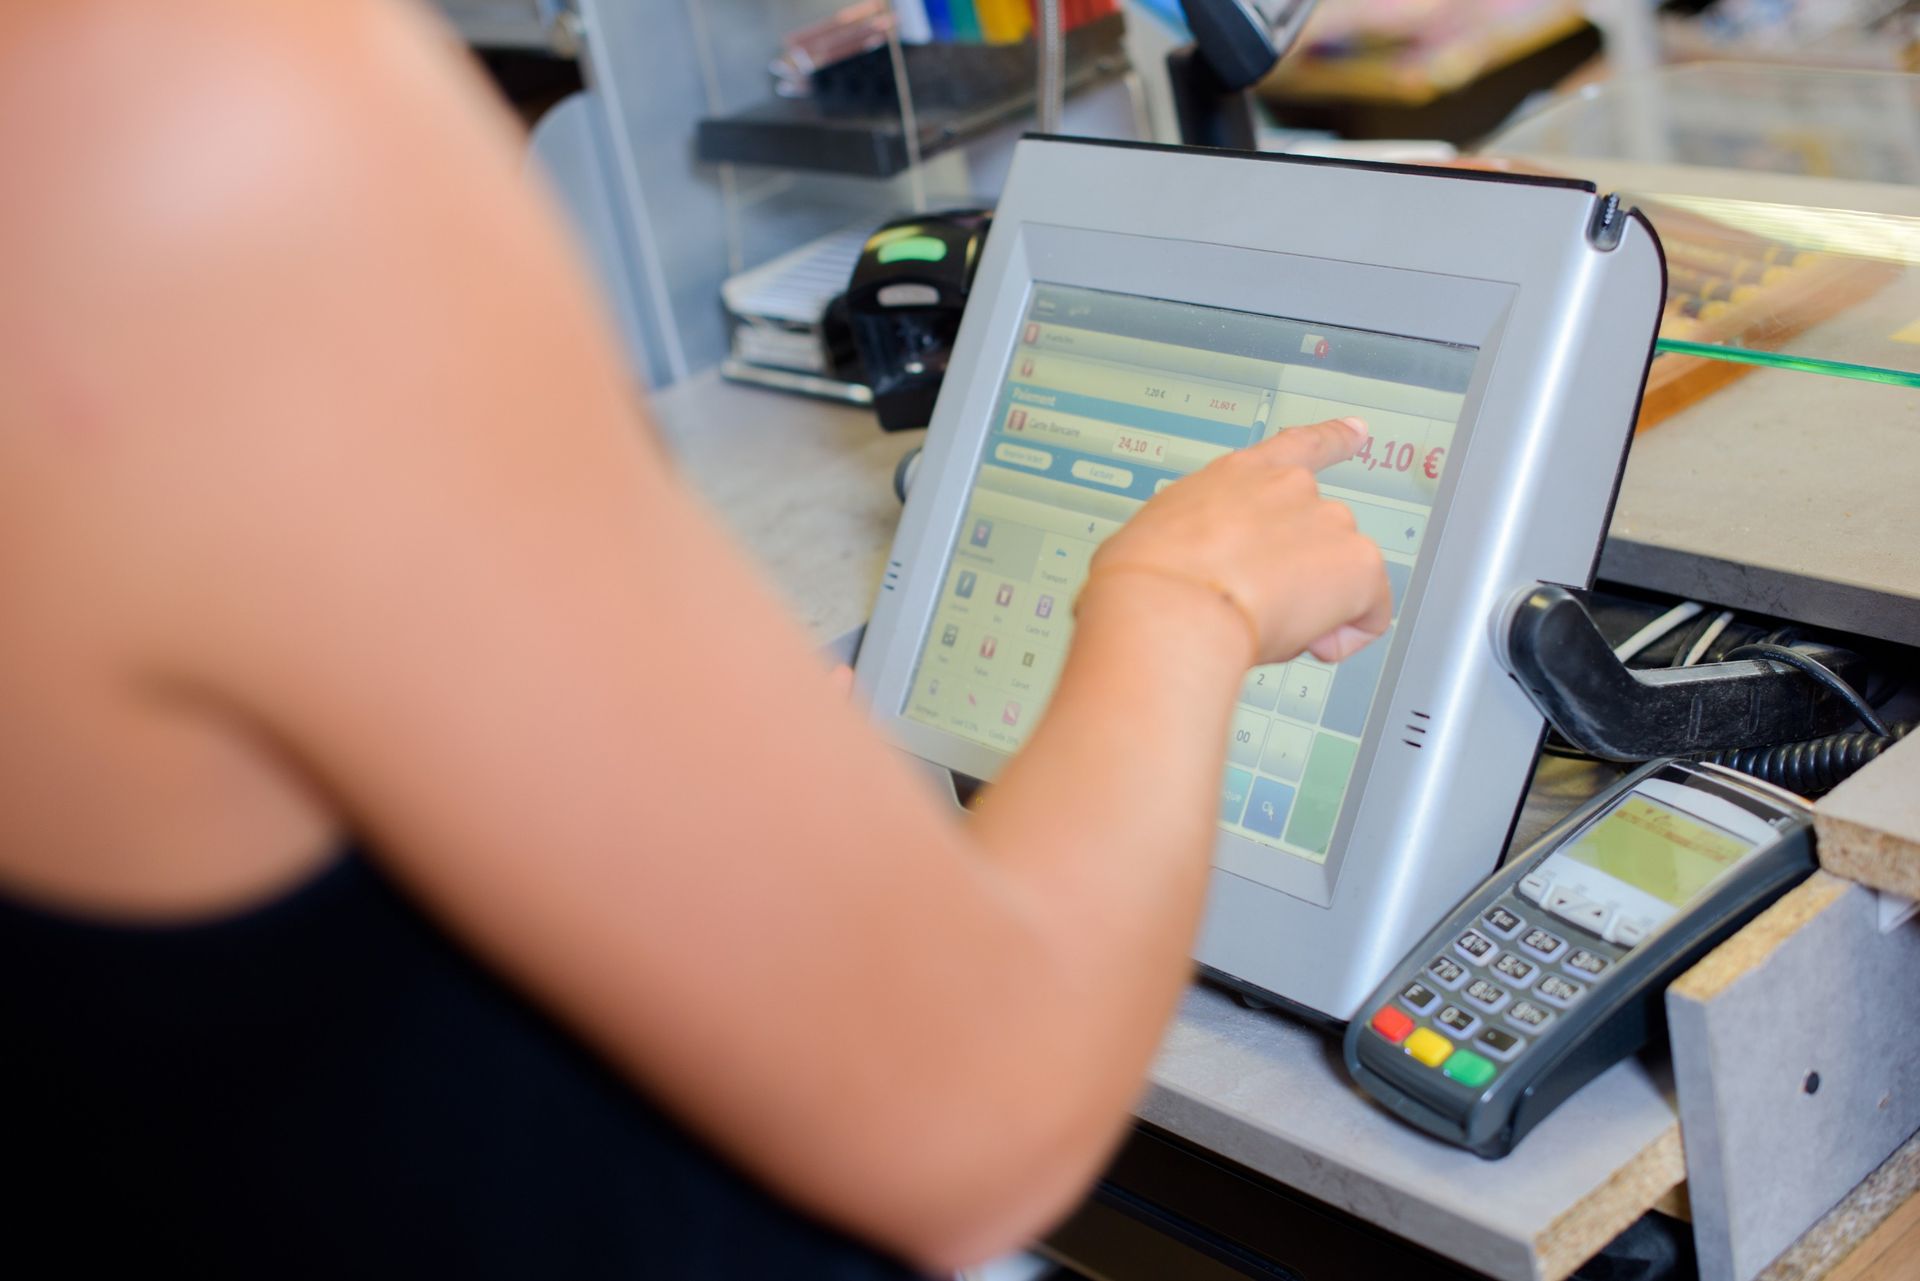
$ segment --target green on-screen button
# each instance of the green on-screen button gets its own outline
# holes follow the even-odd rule
[[[878,261],[882,264],[905,261],[939,262],[947,256],[948,246],[944,241],[928,236],[911,236],[882,245],[878,251]]]

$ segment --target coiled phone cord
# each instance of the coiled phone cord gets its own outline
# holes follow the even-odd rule
[[[1729,750],[1705,755],[1700,759],[1734,769],[1804,796],[1815,797],[1829,791],[1914,731],[1919,722],[1903,722],[1890,725],[1886,736],[1866,731],[1845,732],[1800,742]]]

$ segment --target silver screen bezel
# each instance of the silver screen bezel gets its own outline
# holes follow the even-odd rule
[[[975,297],[991,306],[969,310],[968,327],[979,326],[974,378],[947,387],[902,527],[903,535],[882,587],[898,621],[880,640],[881,652],[862,655],[861,676],[883,729],[909,753],[963,775],[991,781],[1007,755],[902,715],[954,549],[1008,369],[1035,285],[1044,283],[1178,302],[1476,348],[1478,352],[1444,475],[1429,516],[1428,535],[1414,564],[1325,862],[1318,863],[1222,830],[1217,833],[1215,869],[1322,907],[1331,905],[1353,842],[1407,657],[1419,642],[1426,584],[1448,541],[1454,494],[1474,446],[1481,409],[1519,288],[1513,283],[1210,243],[1023,222],[995,230],[1013,237],[996,287]]]

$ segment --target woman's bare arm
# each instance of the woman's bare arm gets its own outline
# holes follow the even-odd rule
[[[437,916],[742,1166],[817,1214],[932,1266],[968,1260],[1037,1232],[1068,1205],[1110,1149],[1187,972],[1235,683],[1254,655],[1235,611],[1174,578],[1115,575],[1085,597],[1081,628],[1051,712],[969,829],[945,816],[881,740],[822,682],[809,644],[661,460],[550,211],[522,183],[508,131],[471,79],[411,15],[365,0],[286,4],[102,0],[0,34],[0,151],[33,198],[0,200],[0,396],[0,502],[31,487],[46,515],[44,571],[63,575],[115,641],[124,689],[156,711],[229,723],[291,764]],[[1236,592],[1259,607],[1268,660],[1348,623],[1377,632],[1386,600],[1377,557],[1295,467],[1340,454],[1339,427],[1322,427],[1285,446],[1208,469],[1212,516],[1165,503],[1132,545],[1184,569],[1253,562]],[[38,137],[34,121],[59,118],[84,131],[83,148]],[[1270,511],[1266,523],[1216,514],[1235,497]],[[1277,567],[1251,553],[1263,540],[1302,549]]]

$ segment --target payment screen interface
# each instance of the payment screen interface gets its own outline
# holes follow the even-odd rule
[[[1359,527],[1381,546],[1394,594],[1395,618],[1427,527],[1477,354],[1475,348],[1119,294],[1038,284],[1019,334],[903,712],[908,718],[1004,753],[1019,747],[1044,711],[1070,644],[1073,603],[1098,544],[1154,494],[1217,457],[1293,426],[1351,414],[1365,418],[1372,436],[1359,455],[1320,474],[1321,492],[1351,507]],[[1344,802],[1392,632],[1336,667],[1307,656],[1247,673],[1234,715],[1219,804],[1220,826],[1255,843],[1230,869],[1260,881],[1264,860],[1282,856],[1324,863]]]
[[[1565,852],[1570,858],[1674,909],[1689,905],[1755,848],[1752,842],[1644,796],[1630,795],[1590,828]],[[1654,919],[1664,919],[1666,913],[1655,908]]]

